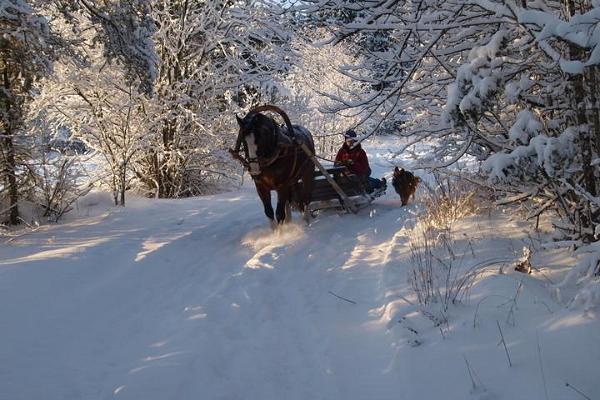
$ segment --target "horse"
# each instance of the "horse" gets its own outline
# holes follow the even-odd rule
[[[278,107],[271,105],[265,105],[252,109],[243,119],[236,115],[239,131],[235,149],[230,150],[231,154],[243,164],[249,172],[255,184],[256,189],[264,208],[264,213],[270,221],[273,228],[291,220],[292,198],[298,199],[294,206],[304,213],[304,218],[308,222],[309,214],[308,209],[313,183],[314,164],[302,146],[303,145],[314,155],[314,143],[311,133],[304,127],[297,125],[292,125],[286,113]],[[285,128],[279,126],[275,120],[262,113],[269,111],[279,114],[285,122]],[[277,206],[275,215],[271,203],[271,193],[274,189],[277,193]],[[239,154],[242,144],[246,159]],[[294,196],[295,189],[301,191]],[[297,182],[302,179],[302,185]]]

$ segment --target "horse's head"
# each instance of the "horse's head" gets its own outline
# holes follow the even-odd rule
[[[244,148],[250,168],[250,175],[259,175],[261,172],[261,161],[271,156],[277,150],[278,136],[278,126],[274,120],[258,112],[251,112],[243,118],[236,116],[240,130],[238,138],[244,144]]]

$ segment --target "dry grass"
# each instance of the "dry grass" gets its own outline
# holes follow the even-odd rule
[[[476,214],[481,211],[480,193],[475,186],[464,181],[436,176],[434,187],[426,185],[427,193],[424,198],[425,211],[421,217],[409,240],[411,259],[413,267],[409,275],[409,282],[420,304],[426,306],[438,304],[442,313],[446,312],[450,305],[465,301],[472,286],[482,271],[478,265],[468,266],[465,258],[469,252],[465,249],[458,250],[456,241],[454,240],[453,227],[456,222],[468,216]]]
[[[465,180],[462,180],[451,177],[443,177],[436,174],[433,185],[423,184],[427,191],[423,196],[422,202],[425,207],[425,213],[420,222],[424,224],[429,228],[440,230],[451,230],[453,223],[465,217],[479,213],[482,209],[481,192],[481,188]]]

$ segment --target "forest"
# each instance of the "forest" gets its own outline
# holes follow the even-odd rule
[[[586,305],[588,311],[600,304],[600,19],[600,0],[120,0],[0,0],[0,236],[9,240],[37,231],[42,226],[59,226],[87,195],[99,192],[109,193],[113,208],[127,210],[131,198],[155,203],[167,199],[205,202],[215,195],[233,197],[249,178],[228,150],[234,146],[239,128],[237,120],[259,105],[274,104],[312,132],[318,157],[333,159],[345,130],[357,130],[362,141],[378,140],[386,145],[390,169],[408,164],[424,181],[416,200],[427,192],[438,200],[428,214],[434,220],[446,211],[465,216],[470,203],[516,214],[530,237],[543,226],[548,235],[542,247],[572,256],[557,288],[573,285],[572,302]],[[408,279],[420,305],[442,296],[428,278],[414,276]],[[430,237],[425,235],[410,247],[413,263],[427,255]],[[530,257],[535,245],[525,245],[522,261],[531,273]],[[446,334],[448,298],[453,294],[446,291],[442,336]],[[454,295],[461,297],[463,289],[457,281]]]

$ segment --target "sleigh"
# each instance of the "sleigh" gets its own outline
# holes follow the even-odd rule
[[[336,167],[324,168],[315,157],[313,161],[318,170],[314,172],[313,179],[313,186],[311,194],[311,201],[307,208],[313,215],[322,210],[329,209],[341,209],[347,212],[357,213],[360,209],[365,207],[372,203],[375,199],[385,193],[385,188],[378,189],[370,193],[368,193],[364,183],[358,176],[348,172],[347,168],[342,166]],[[296,189],[293,193],[300,193]]]

